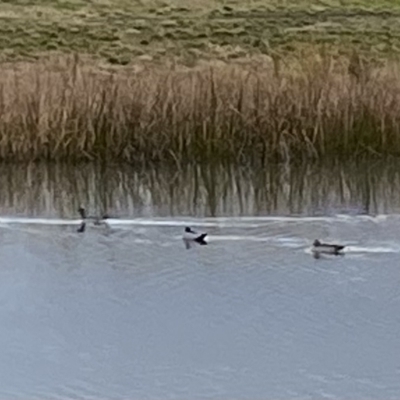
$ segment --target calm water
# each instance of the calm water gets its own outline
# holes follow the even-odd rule
[[[149,171],[116,168],[104,169],[91,166],[64,167],[60,166],[0,167],[0,399],[212,399],[398,399],[400,395],[400,179],[400,164],[273,168],[255,173],[245,169],[221,168],[161,169]],[[109,229],[89,227],[84,234],[75,233],[79,223],[76,210],[83,203],[91,213],[109,212],[112,216]],[[308,248],[314,238],[343,242],[349,246],[344,257],[313,259]],[[209,245],[186,250],[180,237],[186,224],[210,232]]]

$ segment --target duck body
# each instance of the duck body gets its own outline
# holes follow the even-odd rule
[[[83,221],[77,230],[78,233],[82,233],[85,232],[86,225],[85,221],[84,223]]]
[[[200,245],[206,245],[208,244],[205,239],[207,235],[207,233],[200,233],[193,231],[190,227],[186,227],[183,234],[183,239],[188,249],[190,246],[191,241]]]
[[[82,222],[87,221],[92,222],[95,226],[106,225],[107,225],[106,220],[110,217],[106,214],[104,215],[100,217],[101,216],[91,216],[86,214],[86,210],[82,207],[81,206],[78,210],[79,213],[82,219]]]
[[[341,253],[345,246],[343,245],[333,244],[323,243],[316,239],[313,243],[312,251],[315,253],[320,253],[338,255],[343,253]]]

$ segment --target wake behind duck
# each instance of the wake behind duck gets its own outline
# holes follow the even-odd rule
[[[81,206],[78,210],[79,213],[82,219],[82,222],[89,221],[93,223],[93,224],[97,226],[102,225],[107,225],[107,224],[106,220],[110,218],[109,217],[106,213],[102,216],[95,216],[87,215],[86,212],[85,208]]]

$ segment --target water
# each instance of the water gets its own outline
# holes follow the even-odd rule
[[[400,225],[398,164],[375,165],[280,168],[258,172],[229,168],[204,168],[140,170],[86,166],[54,166],[0,167],[0,341],[0,398],[15,399],[230,399],[310,399],[319,398],[352,399],[400,398]],[[80,222],[75,211],[83,203],[92,213],[108,211],[112,216],[109,229],[89,226],[84,234],[75,233]],[[309,247],[314,238],[348,244],[344,257],[312,258]],[[180,236],[186,224],[210,232],[209,245],[186,250]]]

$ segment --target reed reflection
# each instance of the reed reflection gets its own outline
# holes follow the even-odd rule
[[[45,217],[78,218],[77,210],[82,204],[91,212],[101,213],[106,212],[119,217],[186,216],[199,216],[286,215],[290,214],[319,215],[342,213],[370,214],[400,212],[398,194],[400,189],[399,162],[370,164],[346,164],[282,166],[273,166],[260,170],[229,165],[189,166],[183,169],[161,166],[149,169],[136,169],[131,167],[90,165],[32,164],[24,166],[0,165],[0,210],[2,216],[38,216]]]

